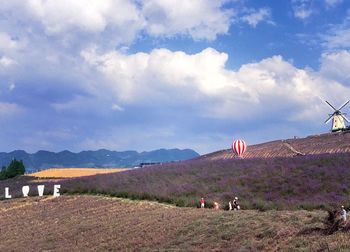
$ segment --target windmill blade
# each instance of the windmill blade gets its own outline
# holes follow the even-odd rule
[[[327,101],[325,101],[330,107],[334,109],[334,111],[336,111],[338,110]]]
[[[349,124],[350,122],[346,116],[344,115],[346,114],[341,113],[341,115]]]
[[[350,100],[346,101],[338,110],[340,110],[346,106],[350,101]]]
[[[326,124],[333,118],[334,114],[330,115],[329,118],[325,121],[325,125]]]

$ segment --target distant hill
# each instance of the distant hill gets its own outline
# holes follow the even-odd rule
[[[181,149],[161,149],[147,152],[125,151],[120,152],[102,149],[95,151],[83,151],[78,153],[74,153],[66,150],[58,153],[41,150],[33,154],[30,154],[22,150],[18,150],[7,153],[3,152],[0,152],[0,166],[7,166],[13,158],[23,161],[28,172],[49,168],[68,167],[100,168],[109,167],[133,167],[139,165],[140,163],[155,162],[165,162],[185,160],[200,156],[199,154],[193,150],[189,149],[179,150]]]

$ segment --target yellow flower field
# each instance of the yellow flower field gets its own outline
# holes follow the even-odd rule
[[[96,168],[60,168],[58,169],[49,169],[29,174],[26,175],[30,176],[44,178],[69,178],[87,176],[99,174],[104,174],[109,173],[120,172],[128,170],[127,168],[106,168],[102,169]]]

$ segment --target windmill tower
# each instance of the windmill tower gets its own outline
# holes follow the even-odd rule
[[[329,114],[329,118],[324,122],[327,123],[332,119],[332,132],[341,131],[347,130],[347,128],[344,121],[349,122],[345,115],[347,114],[341,112],[340,110],[346,106],[350,101],[348,100],[341,106],[337,109],[333,106],[327,101],[324,101],[335,111],[331,114]]]

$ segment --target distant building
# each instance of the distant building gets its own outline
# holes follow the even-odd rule
[[[147,166],[156,165],[163,164],[160,162],[142,162],[144,163],[140,163],[139,166],[141,168]]]

